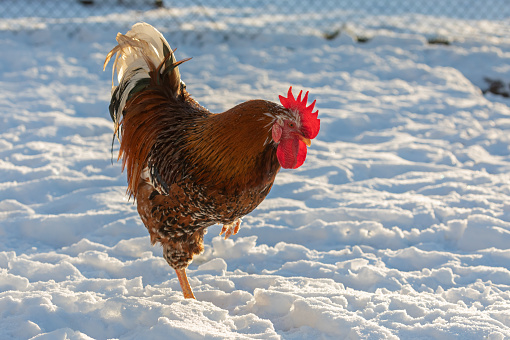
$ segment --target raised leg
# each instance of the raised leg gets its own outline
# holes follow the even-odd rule
[[[225,233],[225,239],[229,238],[232,235],[236,235],[239,230],[241,222],[241,221],[240,217],[233,222],[233,223],[225,225],[223,225],[220,235],[223,235],[221,234]]]
[[[195,297],[190,286],[186,273],[185,268],[181,269],[176,269],[177,276],[179,280],[184,297],[185,298],[190,298],[195,299]]]

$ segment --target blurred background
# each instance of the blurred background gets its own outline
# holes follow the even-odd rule
[[[57,25],[70,32],[78,30],[83,20],[95,20],[98,25],[110,26],[114,24],[127,27],[140,20],[147,21],[161,29],[169,30],[210,31],[223,31],[230,34],[253,35],[290,32],[295,33],[321,35],[328,39],[333,39],[344,32],[361,42],[367,41],[382,31],[393,31],[397,33],[425,34],[431,42],[446,44],[457,39],[510,39],[509,21],[510,17],[510,2],[506,0],[469,1],[463,0],[434,0],[424,1],[402,0],[366,0],[362,1],[346,0],[261,0],[190,0],[186,1],[162,0],[4,0],[0,2],[0,30],[21,30],[42,28],[51,25]],[[465,24],[466,20],[472,22],[472,28]]]

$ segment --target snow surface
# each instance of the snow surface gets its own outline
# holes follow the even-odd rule
[[[424,34],[385,30],[363,45],[344,34],[333,40],[294,34],[262,35],[249,39],[216,33],[165,32],[179,58],[194,57],[180,68],[192,96],[216,113],[248,99],[262,98],[274,101],[290,87],[309,90],[320,112],[323,127],[301,169],[280,172],[268,198],[252,213],[244,218],[240,232],[226,241],[218,236],[221,226],[211,226],[205,238],[205,251],[187,270],[197,301],[184,300],[175,274],[166,263],[159,247],[152,247],[134,205],[125,198],[126,180],[116,159],[117,143],[111,154],[112,126],[107,109],[110,90],[110,72],[102,72],[102,64],[120,28],[97,28],[93,20],[72,34],[51,26],[36,30],[1,31],[0,74],[0,339],[8,339],[361,339],[509,339],[510,333],[510,100],[481,92],[485,77],[510,81],[510,41],[503,39],[458,39],[448,46],[428,44]],[[481,26],[459,19],[457,23],[472,31]]]

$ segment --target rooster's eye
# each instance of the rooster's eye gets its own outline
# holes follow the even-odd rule
[[[295,126],[296,125],[292,122],[289,122],[288,125],[290,128],[294,128]]]

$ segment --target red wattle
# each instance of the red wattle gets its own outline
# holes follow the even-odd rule
[[[299,139],[293,138],[287,139],[282,139],[279,144],[277,148],[277,157],[280,164],[283,168],[290,169],[295,169],[301,166],[305,162],[307,152],[307,148],[305,143]]]

